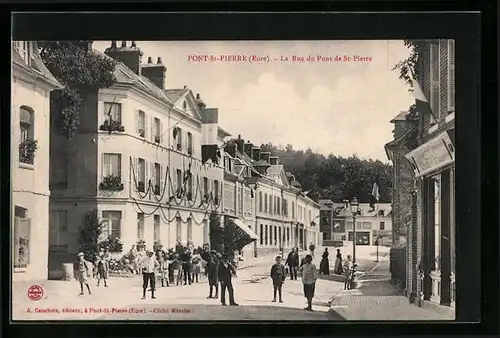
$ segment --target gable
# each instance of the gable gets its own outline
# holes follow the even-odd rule
[[[197,120],[201,120],[200,110],[198,106],[195,98],[191,90],[186,90],[186,92],[178,98],[178,100],[174,103],[174,107],[181,111],[187,115]]]
[[[286,176],[285,172],[282,167],[279,171],[275,178],[275,182],[279,184],[280,185],[284,186],[288,186],[288,180]]]

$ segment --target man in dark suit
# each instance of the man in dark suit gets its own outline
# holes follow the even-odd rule
[[[234,290],[232,284],[232,276],[235,275],[236,277],[236,271],[232,265],[229,257],[227,255],[223,256],[218,268],[218,274],[221,285],[221,304],[226,307],[226,299],[225,294],[227,289],[229,296],[229,305],[238,306],[238,305],[234,300]]]
[[[287,257],[285,265],[289,266],[290,274],[290,279],[295,280],[297,280],[297,269],[299,265],[299,257],[298,252],[299,251],[294,248],[292,248],[292,250]]]
[[[214,251],[213,251],[209,254],[208,259],[207,266],[207,270],[209,285],[209,296],[206,298],[218,298],[218,289],[219,291],[218,284],[219,284],[218,269],[220,254],[219,254]],[[215,287],[215,296],[212,296],[214,287]]]

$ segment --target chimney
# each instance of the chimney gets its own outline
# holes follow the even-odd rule
[[[242,153],[243,155],[244,151],[244,141],[241,137],[241,135],[238,135],[238,137],[235,141],[235,144],[236,142],[238,152]]]
[[[225,152],[227,152],[230,156],[235,157],[236,157],[236,154],[237,146],[236,142],[232,142],[225,146]]]
[[[295,176],[292,174],[286,176],[288,176],[289,183],[292,184],[292,182],[296,181],[295,180]]]
[[[255,161],[259,161],[260,159],[260,151],[261,151],[260,147],[253,147],[252,154],[253,152],[253,160]]]
[[[203,111],[205,109],[206,105],[201,98],[199,93],[197,93],[196,96],[196,101],[198,106],[201,111]]]
[[[269,164],[270,163],[270,159],[271,153],[269,152],[261,152],[260,155],[260,159],[264,161]]]
[[[245,144],[244,145],[244,153],[252,159],[253,159],[253,148],[254,150],[253,144],[249,143],[251,142],[249,141]]]
[[[201,129],[202,135],[202,145],[217,145],[218,141],[217,142],[218,136],[218,108],[206,108],[202,113],[202,125]]]
[[[166,71],[166,67],[162,64],[162,60],[159,56],[157,60],[157,64],[153,63],[152,57],[148,57],[148,63],[141,66],[142,75],[149,79],[152,82],[159,88],[163,91],[165,89]]]
[[[271,156],[269,161],[271,165],[279,165],[279,157],[277,156]]]
[[[133,43],[129,48],[126,44],[126,41],[122,41],[121,47],[117,47],[116,41],[112,41],[111,46],[105,50],[105,54],[114,59],[122,63],[136,74],[141,75],[141,58],[143,54],[141,50]]]

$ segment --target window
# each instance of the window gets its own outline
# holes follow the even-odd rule
[[[193,175],[190,173],[192,172],[186,172],[187,178],[187,197],[189,201],[191,201],[193,197]]]
[[[185,101],[183,101],[183,109],[186,110],[187,108],[187,102]]]
[[[177,193],[179,194],[181,192],[183,184],[182,171],[179,169],[176,170],[177,188]]]
[[[193,136],[191,132],[188,132],[187,135],[188,144],[187,153],[190,155],[194,154],[193,153]]]
[[[188,242],[190,242],[192,241],[193,233],[193,228],[192,219],[193,218],[189,217],[187,223],[187,238]]]
[[[15,41],[14,43],[14,47],[18,52],[22,59],[28,64],[30,64],[32,56],[32,47],[29,41]]]
[[[20,116],[19,120],[20,132],[19,155],[19,161],[22,163],[33,164],[34,162],[35,151],[34,151],[32,146],[34,143],[34,112],[31,108],[23,105],[20,109]]]
[[[280,215],[281,213],[281,201],[280,197],[277,197],[277,214]]]
[[[347,229],[349,230],[353,230],[353,223],[352,221],[348,221],[347,224]]]
[[[154,166],[154,171],[155,187],[154,187],[156,196],[161,194],[161,174],[162,176],[161,170],[161,166],[159,163],[155,163]]]
[[[363,229],[365,230],[369,230],[373,227],[372,226],[371,222],[363,222]]]
[[[203,222],[203,244],[208,244],[209,242],[209,227],[208,222],[209,221],[205,220]]]
[[[174,127],[174,138],[176,141],[176,148],[178,151],[182,151],[182,130],[180,127],[176,127],[175,129]]]
[[[287,247],[291,246],[290,245],[290,229],[288,228],[286,228],[286,239]]]
[[[207,177],[204,177],[203,180],[204,197],[206,198],[208,196],[209,190],[209,185],[208,187],[209,182]]]
[[[363,228],[362,222],[356,222],[356,230],[362,230]]]
[[[381,221],[379,225],[379,230],[385,230],[385,222]]]
[[[137,239],[139,240],[143,240],[144,238],[144,229],[145,215],[142,213],[137,213]]]
[[[277,228],[278,227],[274,226],[274,246],[277,246],[278,242],[277,232]]]
[[[105,102],[104,105],[104,121],[108,121],[108,123],[112,121],[118,122],[120,125],[122,122],[121,105],[122,104],[118,103]]]
[[[385,213],[384,210],[379,210],[379,214],[378,212],[379,216],[384,217]]]
[[[287,199],[283,199],[283,214],[286,216],[288,216],[288,201]]]
[[[273,196],[271,194],[269,197],[269,205],[268,209],[270,214],[274,213],[273,212],[273,208],[272,210],[273,205],[272,204],[273,200]]]
[[[103,178],[112,175],[117,177],[121,177],[121,154],[104,153],[103,156],[103,170],[102,174]]]
[[[15,268],[25,267],[29,264],[30,260],[30,219],[27,219],[27,209],[21,207],[15,206],[14,231],[14,240],[13,251],[14,249],[13,257],[14,261],[13,263]]]
[[[154,118],[154,142],[159,143],[160,143],[161,139],[161,124],[160,119],[156,118]]]
[[[219,203],[219,184],[218,180],[214,180],[214,196],[215,204],[218,205]]]
[[[59,210],[57,211],[50,211],[49,218],[49,248],[53,253],[53,249],[58,249],[67,250],[66,239],[68,226],[67,219],[67,210]]]
[[[264,225],[262,224],[260,224],[260,245],[263,245],[264,243]]]
[[[269,238],[268,225],[265,225],[265,245],[268,245],[269,243]]]
[[[268,208],[268,196],[266,192],[264,195],[264,212],[266,212],[267,214]]]
[[[121,211],[102,211],[102,219],[103,229],[102,234],[104,238],[113,237],[120,238],[121,234],[121,221],[122,215]]]
[[[310,209],[308,212],[308,223],[312,222],[311,211]]]
[[[439,118],[440,108],[440,97],[439,84],[440,80],[439,51],[439,45],[436,43],[431,43],[430,46],[430,106],[435,116]],[[432,117],[430,121],[435,122]]]
[[[447,92],[448,94],[448,111],[450,112],[455,110],[455,40],[448,40],[448,68],[447,66],[448,74],[447,73],[448,88]]]
[[[263,194],[260,190],[259,195],[259,211],[261,211],[262,213],[263,209]]]
[[[137,133],[139,136],[144,138],[146,135],[145,130],[146,132],[145,120],[146,122],[145,113],[146,112],[139,110],[137,114],[137,122],[136,120],[137,128]]]
[[[292,200],[292,218],[295,218],[295,204]]]
[[[140,158],[138,160],[137,172],[138,178],[138,191],[143,192],[145,191],[146,171],[146,164],[144,159]]]
[[[269,234],[269,245],[273,245],[273,228],[275,228],[271,225],[268,227],[270,227]]]
[[[67,189],[68,174],[67,170],[68,166],[68,158],[66,153],[59,152],[59,153],[51,155],[50,168],[50,186],[51,190],[54,189]]]
[[[278,243],[281,248],[283,241],[283,236],[284,234],[282,233],[282,229],[283,228],[279,227],[278,232],[279,239]]]
[[[154,215],[154,241],[160,241],[160,215]]]
[[[180,217],[176,217],[176,238],[177,242],[181,242],[182,240],[182,221]]]

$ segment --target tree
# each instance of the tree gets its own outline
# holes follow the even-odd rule
[[[394,66],[392,70],[399,70],[400,74],[399,78],[405,81],[410,87],[410,92],[413,85],[413,78],[418,79],[419,74],[417,64],[418,66],[418,58],[421,47],[420,40],[404,40],[404,45],[410,49],[410,55],[405,59],[399,62]]]
[[[313,152],[309,149],[305,151],[299,150],[293,150],[293,146],[287,146],[285,150],[281,150],[270,143],[260,146],[265,151],[270,151],[273,155],[278,156],[286,171],[292,172],[300,183],[304,191],[309,191],[308,196],[315,200],[322,199],[330,199],[336,202],[357,197],[360,202],[365,203],[370,202],[373,185],[378,175],[379,183],[380,202],[390,202],[392,198],[392,166],[379,161],[369,160],[363,160],[354,155],[348,158],[340,157],[331,154],[327,157],[321,154]]]
[[[38,43],[42,60],[48,69],[60,83],[64,85],[63,89],[54,90],[51,94],[51,114],[60,132],[70,140],[76,131],[79,124],[79,115],[83,98],[86,94],[95,93],[100,89],[109,87],[116,83],[116,78],[114,74],[116,61],[101,54],[88,49],[88,41],[44,41]]]
[[[80,237],[79,238],[80,251],[84,253],[86,259],[92,261],[90,262],[95,262],[100,249],[99,240],[102,233],[103,226],[101,221],[98,216],[97,208],[85,214],[83,226],[80,227],[79,232]]]

